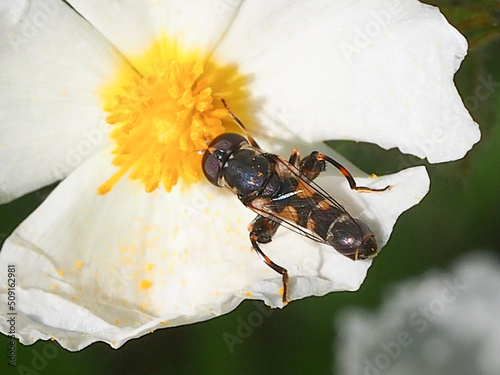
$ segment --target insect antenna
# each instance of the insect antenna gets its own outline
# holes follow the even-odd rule
[[[249,141],[252,146],[260,150],[261,150],[260,146],[258,144],[255,139],[251,136],[243,123],[232,111],[228,105],[224,98],[221,98],[221,101],[231,117],[244,133],[246,137]]]

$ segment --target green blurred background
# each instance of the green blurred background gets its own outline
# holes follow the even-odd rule
[[[321,298],[309,298],[290,304],[286,309],[269,312],[258,327],[253,328],[248,337],[234,344],[230,351],[224,340],[223,334],[237,335],[238,326],[259,311],[254,302],[247,301],[230,314],[213,320],[188,326],[159,330],[154,333],[129,342],[118,350],[111,349],[107,344],[97,343],[79,352],[73,353],[63,350],[56,342],[39,342],[30,346],[17,345],[17,369],[7,365],[8,338],[0,335],[0,368],[2,374],[188,374],[259,374],[292,373],[332,374],[335,361],[335,315],[341,308],[357,306],[374,311],[381,302],[387,287],[399,281],[417,276],[432,268],[446,269],[463,254],[477,249],[488,250],[500,255],[500,92],[498,84],[486,99],[479,99],[475,91],[484,79],[500,84],[500,1],[476,1],[443,0],[426,2],[439,6],[447,19],[467,37],[470,45],[469,53],[456,76],[458,89],[473,117],[481,125],[482,139],[464,159],[455,162],[433,165],[400,153],[396,150],[386,151],[372,145],[347,142],[331,142],[332,146],[362,169],[379,174],[389,173],[414,165],[426,165],[431,178],[431,190],[421,204],[402,215],[396,225],[390,241],[369,271],[369,276],[358,292],[333,293]],[[0,206],[0,243],[4,240],[22,220],[39,205],[52,190],[53,186],[44,188],[6,205]]]

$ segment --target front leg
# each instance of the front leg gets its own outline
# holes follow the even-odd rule
[[[326,169],[326,160],[341,172],[348,181],[351,189],[361,192],[380,192],[388,189],[392,186],[389,185],[382,189],[375,189],[357,185],[354,178],[348,170],[334,159],[320,152],[314,151],[300,162],[299,171],[305,176],[311,180],[313,180],[322,172]]]
[[[261,259],[265,263],[275,271],[282,275],[283,291],[282,300],[285,305],[288,303],[288,296],[289,276],[287,270],[273,262],[259,247],[258,243],[270,243],[280,224],[279,222],[266,218],[260,215],[258,215],[250,224],[248,228],[250,232],[249,237],[253,247]]]

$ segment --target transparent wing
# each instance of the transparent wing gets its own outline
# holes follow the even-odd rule
[[[256,198],[249,207],[255,212],[276,222],[281,224],[285,228],[319,243],[327,244],[325,240],[307,226],[309,216],[312,211],[327,208],[334,208],[336,212],[348,214],[344,207],[340,204],[322,188],[312,180],[303,175],[292,165],[282,158],[276,155],[267,155],[275,162],[276,168],[276,172],[279,176],[282,183],[282,190],[280,194],[272,199],[268,198]]]
[[[250,206],[251,209],[256,213],[272,220],[278,223],[283,227],[297,234],[305,237],[316,242],[326,244],[326,241],[317,234],[311,231],[306,228],[302,227],[295,223],[283,218],[279,213],[269,212],[266,210],[258,209]]]

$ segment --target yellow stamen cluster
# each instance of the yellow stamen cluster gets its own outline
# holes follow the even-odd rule
[[[231,83],[225,81],[228,67],[218,69],[213,62],[207,64],[207,59],[196,53],[183,51],[176,45],[165,38],[161,38],[133,65],[140,68],[136,71],[129,68],[118,75],[118,79],[105,89],[105,110],[111,114],[105,120],[115,127],[110,136],[116,141],[113,164],[120,168],[111,178],[99,187],[98,194],[104,194],[110,191],[117,181],[129,171],[131,179],[140,180],[145,186],[147,192],[154,191],[161,183],[168,193],[180,178],[190,182],[198,181],[202,176],[200,151],[205,150],[209,141],[225,131],[221,119],[228,114],[220,101],[222,95],[231,96],[231,92],[240,92],[241,88],[230,88]],[[219,96],[214,100],[214,86]]]

